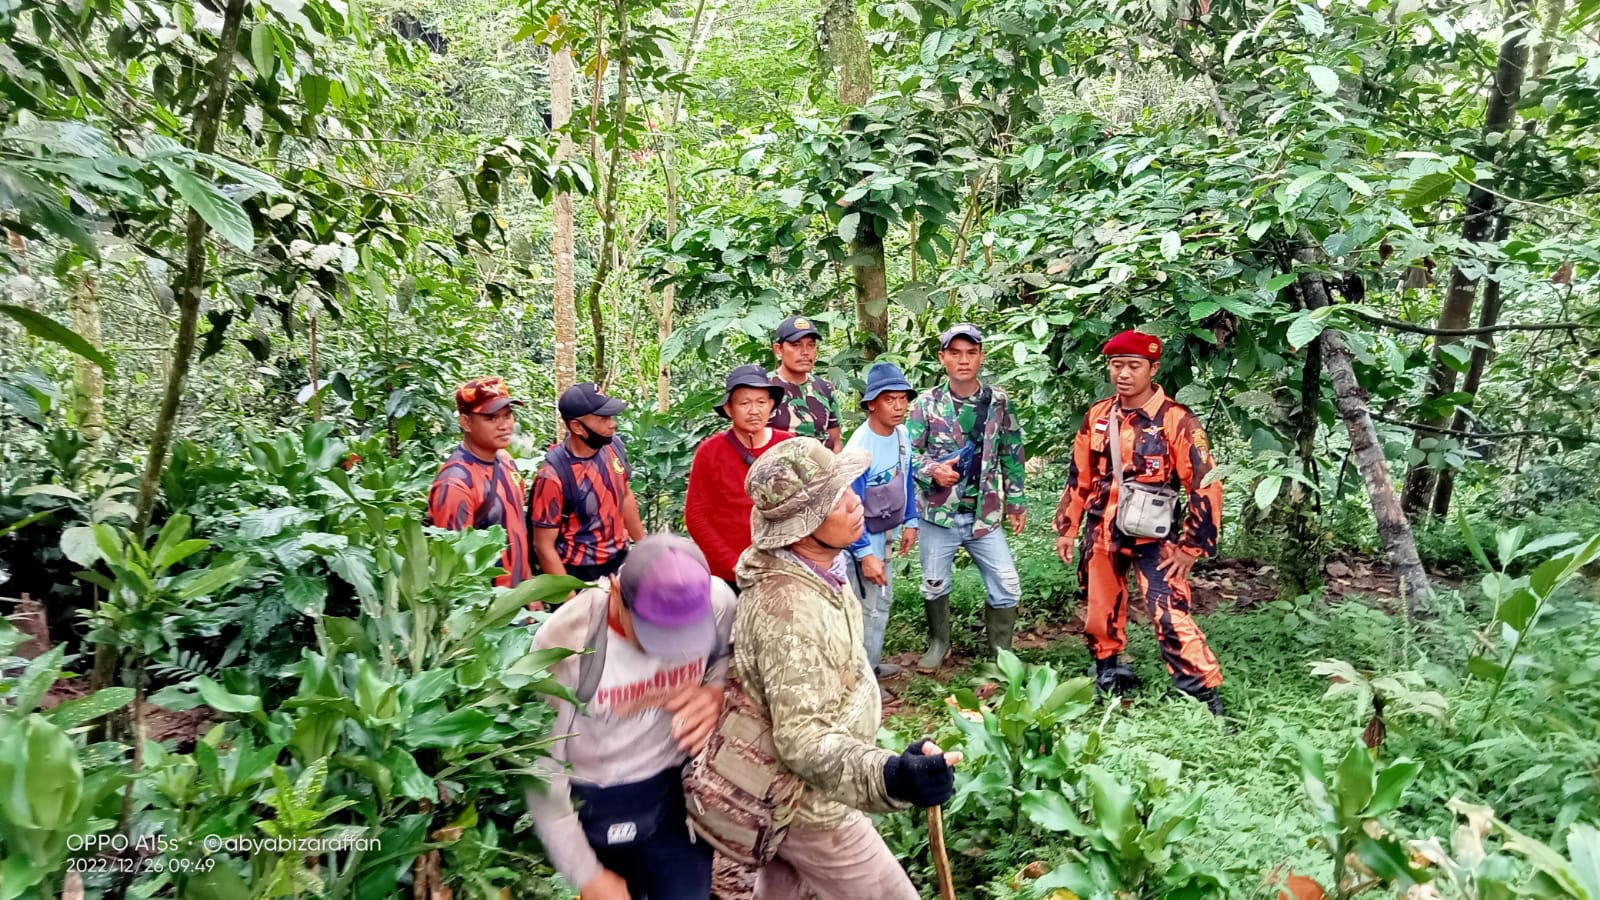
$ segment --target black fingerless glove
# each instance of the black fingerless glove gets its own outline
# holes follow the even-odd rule
[[[954,794],[953,771],[942,754],[929,756],[922,753],[926,740],[919,740],[912,744],[900,755],[885,761],[884,772],[886,792],[891,798],[905,802],[917,807],[931,807],[941,805]]]

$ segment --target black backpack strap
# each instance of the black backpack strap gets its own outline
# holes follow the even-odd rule
[[[972,427],[965,434],[966,441],[974,447],[972,468],[967,473],[972,484],[981,486],[981,474],[983,459],[983,434],[990,411],[993,398],[992,386],[984,385],[979,393]]]
[[[731,430],[723,432],[723,436],[736,450],[744,464],[748,467],[752,466],[755,461],[755,457],[751,451],[736,437]]]

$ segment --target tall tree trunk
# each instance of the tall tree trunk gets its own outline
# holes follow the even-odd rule
[[[104,375],[99,366],[83,358],[76,358],[74,373],[74,404],[80,431],[86,442],[92,447],[97,446],[104,434]],[[74,330],[96,349],[102,349],[100,303],[94,276],[86,271],[76,285],[71,300],[71,313]]]
[[[1550,61],[1555,43],[1555,38],[1565,14],[1567,4],[1566,0],[1547,0],[1545,20],[1541,23],[1541,40],[1533,51],[1528,74],[1528,80],[1535,82],[1542,80],[1548,72]]]
[[[555,387],[558,395],[576,382],[576,325],[573,203],[571,193],[563,192],[554,197],[552,249],[554,260],[553,314],[555,333]],[[551,126],[557,130],[565,130],[572,118],[574,65],[570,51],[551,49],[548,63],[551,92]],[[557,162],[569,159],[574,149],[570,134],[563,131],[556,154]]]
[[[819,58],[823,65],[823,75],[834,80],[838,102],[847,106],[861,106],[871,94],[872,78],[870,51],[857,14],[854,0],[825,0],[820,38],[825,43],[820,49]]]
[[[862,214],[852,246],[852,256],[862,261],[853,267],[856,314],[860,330],[871,337],[861,345],[863,355],[869,362],[887,349],[887,315],[888,301],[884,244],[876,229],[877,221],[875,216]]]
[[[1476,395],[1479,389],[1483,375],[1495,352],[1495,337],[1493,333],[1485,333],[1476,337],[1462,391],[1472,397],[1468,406],[1458,406],[1450,426],[1455,433],[1466,432],[1471,426],[1474,412],[1478,406]],[[1488,283],[1484,286],[1483,301],[1479,309],[1478,327],[1487,328],[1496,325],[1503,306],[1502,283],[1495,277],[1495,270],[1491,269]],[[1447,469],[1439,473],[1432,506],[1432,515],[1442,518],[1448,515],[1453,495],[1455,470]],[[1504,241],[1510,226],[1510,217],[1503,214],[1497,220],[1494,237],[1495,242]]]
[[[1289,502],[1282,507],[1288,541],[1287,551],[1279,562],[1281,595],[1291,598],[1314,590],[1321,582],[1322,565],[1325,555],[1325,543],[1320,526],[1320,477],[1315,450],[1315,438],[1320,422],[1319,411],[1324,350],[1321,335],[1306,347],[1306,359],[1302,370],[1300,400],[1294,423],[1296,449],[1301,473],[1312,483],[1311,487],[1292,482],[1285,487],[1289,492]]]
[[[872,73],[870,53],[853,0],[824,0],[820,38],[823,43],[819,55],[825,77],[832,76],[838,101],[843,106],[861,106],[870,97],[872,90]],[[859,261],[852,265],[857,325],[860,332],[870,337],[863,343],[864,356],[870,361],[887,348],[888,295],[883,238],[877,231],[877,223],[871,215],[862,214],[851,248],[851,256]]]
[[[1516,19],[1529,11],[1533,0],[1508,0],[1506,22],[1513,30],[1501,47],[1483,129],[1483,155],[1493,161],[1504,142],[1489,143],[1488,136],[1507,132],[1514,119],[1529,53],[1525,29]],[[1453,268],[1437,324],[1440,329],[1459,330],[1468,328],[1477,294],[1478,278],[1469,275],[1458,262]],[[1473,186],[1469,193],[1462,236],[1469,243],[1481,243],[1490,239],[1501,204],[1499,198],[1481,186]],[[1441,399],[1456,390],[1456,371],[1446,364],[1451,349],[1462,339],[1457,336],[1436,336],[1429,384],[1423,404],[1437,407]],[[1401,504],[1411,516],[1426,512],[1435,484],[1435,471],[1423,462],[1408,469]],[[1412,447],[1419,450],[1423,440],[1434,439],[1449,423],[1452,413],[1432,414],[1423,422],[1432,428],[1417,430]]]
[[[614,7],[618,31],[614,54],[617,86],[613,116],[613,137],[603,200],[599,208],[602,232],[602,245],[586,295],[594,337],[593,380],[603,386],[607,380],[607,363],[606,342],[601,302],[603,288],[613,269],[618,227],[617,202],[620,162],[623,155],[622,134],[626,126],[629,86],[628,25],[625,0],[616,0]],[[592,100],[591,122],[597,121],[596,111],[601,101],[597,76],[596,95]],[[600,168],[599,143],[597,136],[591,144],[595,167]]]
[[[166,460],[195,345],[198,315],[206,282],[207,249],[205,242],[209,229],[199,213],[191,207],[187,215],[185,266],[175,290],[179,312],[179,327],[154,430],[148,450],[141,479],[134,523],[135,540],[142,542],[144,533],[150,524],[162,473]],[[230,87],[234,56],[242,20],[244,0],[227,0],[217,50],[209,65],[207,95],[190,128],[199,136],[195,147],[202,155],[214,152],[225,102]]]
[[[1338,411],[1349,435],[1350,451],[1365,482],[1379,537],[1404,596],[1408,615],[1413,617],[1424,609],[1432,594],[1430,581],[1421,563],[1409,521],[1399,500],[1370,415],[1368,394],[1360,386],[1355,374],[1352,355],[1339,332],[1329,330],[1321,334],[1323,363],[1333,387]],[[1319,273],[1304,270],[1297,279],[1305,306],[1312,310],[1329,305],[1329,296]],[[1311,246],[1296,251],[1295,259],[1302,264],[1315,264],[1317,250]]]
[[[682,102],[682,92],[673,92],[666,121],[662,123],[663,144],[662,161],[665,209],[665,242],[670,246],[677,232],[679,205],[678,182],[675,152],[675,133]],[[691,70],[702,40],[701,23],[706,14],[706,0],[698,0],[692,18],[685,52],[679,71],[679,75],[687,75]],[[669,283],[663,287],[657,323],[658,354],[672,334],[675,305],[675,284]],[[670,368],[664,363],[659,363],[657,373],[657,411],[664,413],[670,408],[671,396]],[[713,8],[705,31],[709,33],[717,11]],[[669,266],[669,273],[675,270]]]

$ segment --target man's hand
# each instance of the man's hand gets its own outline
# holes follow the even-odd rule
[[[1070,566],[1073,557],[1077,536],[1076,531],[1069,531],[1058,536],[1056,546],[1058,555],[1064,563]]]
[[[929,471],[929,475],[936,484],[942,487],[951,487],[960,481],[960,475],[951,463],[945,462],[936,465]]]
[[[861,574],[865,580],[881,587],[886,587],[888,582],[883,561],[875,555],[870,555],[860,560]]]
[[[631,900],[631,895],[623,878],[611,870],[603,869],[580,889],[580,900]]]
[[[922,750],[924,756],[943,756],[947,765],[953,768],[961,762],[964,757],[960,751],[945,752],[930,740],[924,743]]]
[[[898,555],[902,557],[907,556],[911,550],[915,547],[918,535],[918,529],[914,527],[907,527],[902,532],[898,551]]]
[[[1181,581],[1187,578],[1198,557],[1187,550],[1183,549],[1172,543],[1163,543],[1161,550],[1161,557],[1157,568],[1166,576],[1169,581]]]
[[[1007,518],[1012,528],[1014,534],[1020,535],[1025,528],[1026,520],[1026,510],[1008,514]]]
[[[721,713],[724,689],[720,684],[685,687],[667,699],[664,707],[673,714],[671,733],[684,751],[690,755],[697,754],[709,736]]]

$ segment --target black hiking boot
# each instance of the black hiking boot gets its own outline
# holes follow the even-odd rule
[[[1095,660],[1095,688],[1097,697],[1104,696],[1121,697],[1142,687],[1142,679],[1128,666],[1121,664],[1117,655]]]

